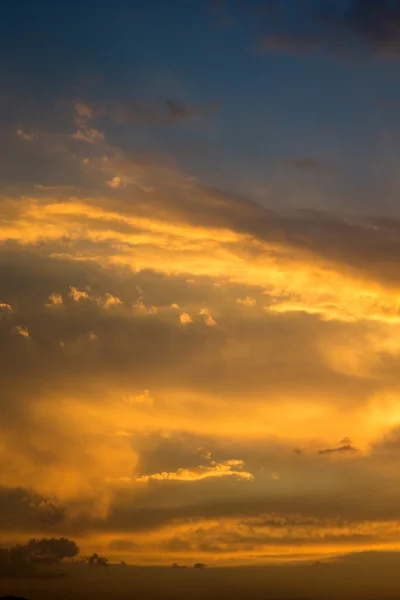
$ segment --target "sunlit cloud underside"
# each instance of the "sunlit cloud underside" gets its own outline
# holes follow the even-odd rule
[[[76,105],[70,116],[76,132],[52,135],[20,129],[14,132],[16,143],[43,157],[56,153],[61,168],[67,161],[91,185],[31,185],[4,191],[0,203],[0,336],[2,387],[0,434],[0,532],[5,541],[14,542],[37,535],[67,536],[77,539],[83,551],[95,547],[115,560],[166,562],[194,557],[227,563],[325,555],[371,548],[397,548],[399,540],[397,473],[400,447],[398,397],[400,302],[397,265],[400,254],[400,229],[397,220],[347,218],[316,213],[292,214],[273,212],[252,201],[205,186],[169,162],[132,156],[108,143],[89,106]]]

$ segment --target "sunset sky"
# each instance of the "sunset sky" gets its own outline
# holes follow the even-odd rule
[[[184,561],[228,565],[300,560],[374,549],[400,549],[400,0],[144,0],[17,0],[2,3],[0,34],[0,545],[8,546],[35,537],[67,537],[76,541],[84,553],[101,552],[112,561],[160,564]]]

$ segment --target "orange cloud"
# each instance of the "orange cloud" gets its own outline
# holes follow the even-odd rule
[[[188,325],[193,323],[193,320],[191,316],[187,313],[181,313],[179,319],[180,319],[180,323],[184,325]]]
[[[174,472],[166,472],[156,473],[149,475],[139,475],[135,480],[140,483],[146,483],[151,480],[164,481],[162,480],[175,481],[198,481],[209,477],[234,476],[249,480],[254,479],[251,473],[241,470],[245,463],[241,460],[235,459],[232,459],[219,463],[212,461],[209,465],[196,467],[195,469],[187,469],[181,468]]]

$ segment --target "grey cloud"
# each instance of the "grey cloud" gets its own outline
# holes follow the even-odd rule
[[[282,244],[295,252],[300,251],[309,256],[333,262],[338,269],[347,272],[350,268],[354,274],[361,273],[371,279],[392,286],[397,284],[397,265],[400,258],[400,221],[396,218],[367,217],[359,215],[345,216],[332,212],[312,211],[300,211],[295,214],[288,214],[272,211],[251,200],[239,197],[220,190],[193,185],[181,190],[177,189],[173,196],[166,189],[162,199],[155,197],[147,198],[149,208],[159,211],[161,215],[173,214],[177,220],[182,220],[194,224],[218,227],[228,227],[239,233],[252,235],[261,241]],[[129,212],[128,197],[121,197],[122,206]]]
[[[219,109],[219,104],[215,103],[202,107],[189,106],[181,101],[169,98],[165,98],[162,102],[158,103],[154,102],[144,102],[132,100],[120,101],[112,101],[101,103],[88,103],[95,117],[108,117],[117,123],[132,124],[165,125],[170,125],[183,120],[214,113]]]
[[[264,22],[265,29],[261,35],[260,50],[267,52],[307,53],[317,50],[326,50],[341,54],[351,53],[364,46],[371,50],[375,54],[381,56],[398,56],[400,49],[400,2],[396,0],[350,0],[342,2],[327,3],[322,6],[315,2],[300,2],[296,8],[283,1],[280,4],[280,10],[268,14],[269,22]],[[278,34],[271,31],[271,23],[282,32]],[[298,19],[293,20],[293,14],[297,11]]]
[[[345,15],[344,20],[345,26],[350,28],[370,45],[375,48],[378,53],[386,54],[397,53],[400,49],[400,4],[399,0],[357,0]]]
[[[181,220],[191,224],[231,228],[239,233],[249,234],[262,241],[286,245],[291,249],[335,263],[344,270],[352,269],[354,273],[360,272],[377,281],[392,285],[397,282],[397,266],[400,255],[400,228],[398,219],[386,219],[374,217],[362,217],[344,218],[336,214],[327,215],[317,212],[300,215],[281,214],[270,210],[246,198],[184,180],[174,165],[154,156],[146,156],[123,152],[100,144],[92,166],[85,166],[79,158],[82,148],[74,159],[64,139],[61,151],[48,155],[38,142],[26,142],[19,139],[15,132],[10,132],[12,139],[11,150],[7,147],[4,164],[4,183],[14,187],[21,178],[26,183],[22,186],[26,193],[33,184],[81,186],[73,191],[88,200],[106,187],[105,180],[118,174],[139,183],[132,198],[132,187],[123,188],[107,200],[98,201],[115,210],[130,213],[139,209],[150,216],[156,213],[162,218]],[[34,190],[34,196],[55,195],[65,198],[71,196],[71,187],[46,190],[42,187]],[[314,170],[322,166],[313,158],[301,158],[298,167],[304,170]],[[98,160],[106,149],[110,156],[107,164]],[[12,143],[17,146],[15,151],[21,160],[10,159],[14,152]],[[149,194],[139,186],[154,188],[155,193]],[[99,229],[106,224],[94,223]],[[22,176],[19,170],[25,165]],[[49,161],[53,166],[49,170]]]
[[[335,448],[330,448],[324,449],[319,451],[319,454],[324,454],[341,453],[353,452],[352,453],[359,451],[349,443],[346,443],[342,445]]]
[[[249,394],[250,384],[254,394],[271,390],[285,381],[285,386],[299,390],[313,377],[316,386],[324,386],[325,395],[336,389],[348,389],[355,401],[371,390],[371,383],[360,381],[332,372],[322,365],[316,343],[322,329],[334,330],[334,325],[311,324],[305,319],[289,315],[278,321],[261,312],[259,320],[248,319],[231,298],[232,311],[226,309],[228,298],[206,280],[191,288],[182,277],[169,277],[148,271],[136,275],[127,270],[104,269],[91,262],[79,262],[49,258],[36,253],[13,249],[6,246],[0,254],[0,298],[16,308],[7,319],[1,320],[4,384],[16,392],[15,378],[24,374],[18,385],[25,386],[25,379],[32,394],[34,389],[40,390],[46,379],[48,387],[56,386],[57,379],[62,378],[67,386],[92,384],[100,367],[104,378],[125,387],[132,372],[138,378],[137,385],[147,389],[145,370],[152,369],[157,375],[155,386],[162,388],[167,382],[179,388],[209,391],[240,400],[242,393]],[[199,312],[203,305],[219,310],[224,309],[223,328],[205,328],[201,318],[187,331],[180,327],[177,313],[168,307],[175,301],[191,312]],[[94,301],[73,302],[68,294],[71,284],[84,291],[89,285],[93,295],[102,296],[107,292],[119,297],[124,304],[107,312]],[[143,289],[145,303],[161,308],[158,314],[144,316],[135,312],[132,307],[139,295],[136,285]],[[233,339],[240,345],[251,340],[244,361],[241,355],[227,359],[227,346]],[[51,293],[60,293],[65,300],[62,310],[51,311],[45,306]],[[302,348],[307,340],[309,356],[303,361],[293,340],[293,326],[302,336]],[[29,329],[33,344],[22,346],[23,340],[11,334],[16,324]],[[96,344],[80,345],[78,341],[93,332],[99,338]],[[271,352],[271,368],[266,377],[265,352]],[[285,352],[290,364],[279,359]],[[274,341],[273,346],[264,344],[266,338]],[[290,331],[282,322],[291,323]],[[60,348],[61,340],[66,344],[65,349]],[[85,371],[87,379],[81,380]]]
[[[215,458],[234,454],[244,459],[249,469],[265,461],[283,471],[285,476],[277,487],[266,486],[261,474],[257,472],[251,487],[235,480],[191,482],[162,482],[162,494],[157,483],[136,489],[124,488],[114,494],[107,516],[98,517],[91,509],[90,501],[81,500],[67,501],[61,506],[56,501],[21,490],[3,488],[0,497],[1,515],[0,530],[17,531],[20,523],[26,524],[26,530],[50,529],[58,535],[74,536],[86,532],[116,532],[130,533],[157,530],[172,524],[189,524],[212,519],[237,519],[239,523],[262,534],[263,528],[280,530],[301,527],[310,529],[342,527],[346,530],[367,520],[384,521],[397,519],[399,495],[393,487],[390,477],[380,472],[380,454],[378,450],[370,457],[359,459],[355,466],[331,463],[329,467],[310,455],[303,464],[273,446],[272,441],[255,454],[253,445],[212,438],[195,438],[186,433],[174,437],[165,445],[163,440],[158,446],[155,441],[147,446],[147,452],[153,452],[153,466],[170,465],[184,461],[183,441],[188,440],[188,465],[194,463],[195,447],[199,444],[210,450]],[[285,479],[298,481],[296,492],[283,488]],[[391,464],[395,473],[397,458],[391,462],[384,456],[386,470]],[[146,445],[134,440],[134,444],[141,454]],[[308,487],[307,481],[319,481],[318,489]],[[368,503],[362,492],[368,488]],[[43,519],[44,513],[52,518]],[[330,484],[325,488],[324,479]],[[160,458],[163,451],[165,459]],[[46,467],[52,464],[47,461]],[[344,485],[346,492],[341,491]]]
[[[376,440],[373,446],[374,453],[378,456],[389,456],[391,455],[396,456],[400,449],[400,428],[396,427],[386,433],[381,439]]]
[[[20,488],[11,488],[0,485],[0,531],[7,532],[22,530],[29,531],[34,531],[41,530],[45,532],[50,532],[56,527],[60,527],[64,523],[65,515],[64,507],[56,504],[54,499],[52,500],[26,489]]]
[[[165,543],[164,548],[169,551],[183,551],[200,552],[213,554],[224,553],[236,553],[241,550],[251,551],[255,551],[262,546],[299,546],[306,547],[309,545],[322,547],[329,544],[340,544],[341,546],[363,544],[379,544],[380,540],[379,536],[375,536],[370,534],[351,534],[335,535],[311,536],[307,538],[296,536],[296,534],[277,537],[268,534],[260,535],[246,535],[233,531],[218,534],[211,531],[199,529],[188,535],[188,539],[176,537]]]
[[[237,519],[241,522],[251,518],[259,518],[263,516],[268,523],[268,512],[287,520],[289,529],[296,522],[299,527],[304,523],[304,518],[314,519],[310,527],[327,526],[326,519],[333,519],[330,524],[334,527],[360,525],[367,520],[382,522],[392,519],[397,520],[399,495],[384,488],[379,492],[370,480],[368,504],[363,501],[362,487],[350,488],[345,496],[337,490],[328,494],[320,493],[311,497],[304,494],[271,496],[266,493],[251,497],[238,495],[238,486],[226,494],[209,501],[206,498],[204,483],[194,484],[196,495],[189,501],[185,494],[182,486],[171,486],[171,497],[169,498],[168,489],[163,485],[163,496],[169,502],[153,504],[161,493],[136,497],[135,503],[132,496],[121,494],[114,502],[109,512],[107,519],[101,520],[87,518],[74,520],[69,523],[69,534],[83,529],[87,531],[117,531],[133,533],[158,530],[170,524],[185,524],[194,526],[204,520],[227,519]],[[179,505],[175,504],[179,493]],[[205,500],[199,501],[200,495]]]
[[[138,548],[138,544],[133,541],[121,539],[117,539],[110,541],[110,542],[108,546],[110,550],[114,550],[124,552],[130,552]]]

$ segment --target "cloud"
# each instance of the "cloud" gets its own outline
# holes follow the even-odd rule
[[[88,118],[92,118],[92,112],[89,106],[83,103],[76,103],[75,108],[76,112],[79,117]]]
[[[244,298],[239,298],[235,301],[239,304],[250,307],[256,305],[257,301],[256,299],[249,296],[248,296]]]
[[[0,303],[0,318],[8,315],[12,312],[12,307],[10,304],[6,303]]]
[[[213,460],[209,465],[197,467],[193,469],[187,469],[181,468],[174,472],[165,472],[150,474],[139,475],[135,480],[140,483],[146,483],[151,480],[160,481],[197,481],[211,477],[232,476],[249,480],[253,478],[252,474],[242,470],[244,465],[243,460],[233,459],[218,463]]]
[[[31,141],[35,139],[36,135],[35,133],[28,133],[22,130],[23,129],[18,129],[17,131],[17,135],[22,139],[25,141]]]
[[[65,513],[63,508],[57,504],[57,500],[44,497],[22,487],[16,488],[9,488],[4,486],[0,486],[0,528],[3,532],[8,531],[12,531],[19,528],[26,532],[33,532],[39,530],[46,532],[50,531],[54,525],[63,523],[65,518]]]
[[[90,297],[88,293],[73,286],[70,286],[70,295],[76,303],[83,299],[84,300],[90,299]]]
[[[95,300],[104,308],[109,309],[109,308],[119,306],[123,304],[121,300],[116,296],[112,294],[108,293],[107,293],[103,296],[105,297],[100,297]]]
[[[209,327],[214,327],[217,323],[211,314],[209,310],[210,309],[204,308],[206,309],[201,309],[200,314],[201,315],[202,315],[204,319],[204,323]]]
[[[152,407],[154,403],[154,399],[151,396],[149,390],[144,390],[141,394],[134,396],[125,396],[123,399],[125,403],[129,404],[144,405],[142,406]]]
[[[86,184],[65,188],[56,180],[0,198],[0,357],[2,390],[0,434],[0,466],[3,500],[0,493],[0,534],[19,539],[26,532],[83,537],[83,543],[96,547],[134,535],[137,546],[124,550],[141,560],[155,560],[173,538],[184,556],[200,552],[224,558],[235,551],[237,558],[269,556],[294,549],[329,547],[331,552],[396,542],[398,437],[393,431],[398,421],[397,382],[400,352],[399,337],[398,265],[400,257],[400,228],[397,219],[370,218],[308,211],[276,212],[238,195],[203,185],[183,174],[173,162],[145,154],[127,152],[101,141],[80,145],[69,138],[77,128],[97,126],[98,114],[90,107],[75,110],[76,123],[57,137],[65,164],[74,164]],[[353,460],[322,460],[318,453],[336,455],[351,453]],[[348,428],[357,439],[357,450],[343,434],[343,411]],[[19,146],[44,145],[43,136],[28,143],[17,138]],[[123,183],[111,190],[107,183],[118,175]],[[16,326],[29,333],[33,343],[26,343]],[[341,440],[337,448],[329,446],[332,439]],[[61,172],[69,183],[72,174]],[[364,489],[371,491],[366,503]]]
[[[364,47],[380,57],[397,56],[400,49],[399,35],[400,27],[400,3],[396,0],[350,0],[346,2],[332,3],[322,7],[316,3],[303,3],[293,8],[282,2],[281,9],[265,17],[260,49],[265,52],[310,53],[318,50],[334,52],[340,54],[351,54]],[[280,33],[276,33],[277,28]]]
[[[191,316],[187,313],[181,313],[179,319],[181,324],[186,325],[192,324],[193,322],[193,320]]]
[[[172,125],[181,121],[212,114],[219,110],[219,103],[214,102],[202,107],[198,106],[189,106],[180,100],[167,98],[158,103],[147,101],[133,100],[100,102],[87,105],[87,109],[90,114],[90,118],[102,118],[107,117],[118,123],[138,125],[139,124],[146,124],[163,126]]]
[[[103,308],[107,309],[119,306],[123,304],[121,300],[116,296],[107,292],[102,296],[90,295],[87,291],[81,290],[73,286],[70,286],[70,291],[69,295],[75,302],[79,302],[82,300],[88,300],[96,303]],[[58,302],[54,302],[54,296],[52,296],[53,300],[53,304]],[[57,300],[59,299],[57,296]]]
[[[121,178],[118,176],[114,176],[111,180],[107,182],[107,184],[110,188],[115,189],[121,186]]]
[[[349,438],[344,438],[340,443],[341,445],[337,447],[324,449],[319,451],[319,454],[346,453],[349,452],[354,453],[358,451],[357,448],[353,447]]]
[[[20,325],[16,325],[14,328],[14,332],[20,336],[26,339],[31,339],[29,332],[27,328]]]
[[[60,306],[63,305],[63,299],[60,293],[53,293],[49,295],[47,304],[45,305],[48,307],[56,306]],[[74,298],[77,291],[75,289],[74,294]]]
[[[348,27],[374,48],[378,54],[386,55],[397,54],[400,49],[400,2],[397,0],[359,0],[353,3],[343,19],[345,27]]]
[[[99,141],[104,141],[104,133],[95,129],[78,129],[75,133],[71,135],[71,138],[78,141],[82,141],[88,143],[93,144]]]

